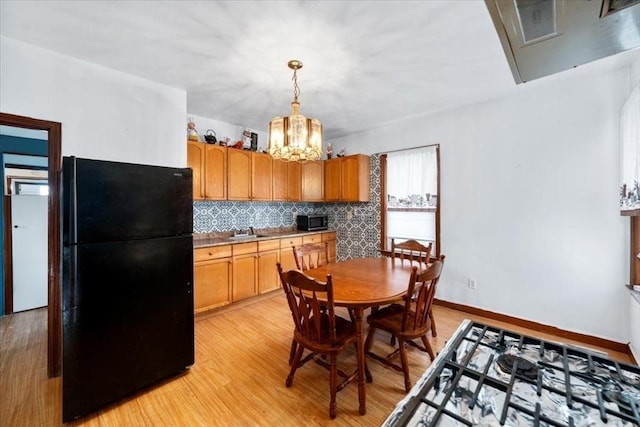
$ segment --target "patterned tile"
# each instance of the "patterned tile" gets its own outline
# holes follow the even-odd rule
[[[381,176],[379,154],[371,155],[371,174],[370,183],[371,193],[370,202],[365,203],[357,202],[350,203],[262,202],[236,201],[194,201],[194,233],[222,232],[237,229],[245,229],[251,226],[258,228],[294,227],[293,213],[301,214],[320,213],[329,215],[329,227],[337,231],[337,259],[342,260],[360,257],[380,257],[381,223],[380,180]]]

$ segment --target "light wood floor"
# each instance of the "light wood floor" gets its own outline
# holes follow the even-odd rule
[[[288,371],[287,362],[292,329],[290,316],[283,294],[277,292],[248,304],[224,310],[196,319],[196,364],[184,374],[73,424],[85,426],[371,426],[380,425],[404,394],[402,375],[372,360],[368,362],[374,377],[374,383],[367,385],[367,413],[363,417],[358,414],[357,385],[351,384],[338,394],[338,412],[336,420],[330,420],[328,414],[328,371],[314,363],[308,364],[298,371],[292,387],[287,389],[284,384]],[[61,378],[48,379],[46,375],[46,308],[0,318],[0,426],[61,426]],[[435,352],[439,351],[465,317],[527,334],[561,342],[559,338],[437,306],[435,312],[438,328],[438,337],[431,340]],[[413,383],[430,364],[428,356],[413,348],[409,349]],[[355,367],[355,353],[348,350],[338,362],[345,371]],[[389,349],[387,337],[381,335],[373,349],[382,352]],[[627,355],[608,351],[611,357],[629,364],[630,359]]]

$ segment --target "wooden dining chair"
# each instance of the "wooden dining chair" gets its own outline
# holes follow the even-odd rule
[[[441,255],[438,260],[429,265],[426,269],[420,271],[417,266],[413,266],[406,294],[402,304],[395,304],[382,308],[366,318],[370,328],[365,342],[365,353],[375,359],[391,367],[404,373],[405,392],[411,390],[406,344],[412,345],[428,353],[433,362],[435,356],[426,335],[431,330],[431,321],[429,316],[437,285],[443,266],[445,256]],[[398,340],[398,348],[386,356],[382,357],[371,352],[374,334],[379,329],[388,332]],[[401,364],[397,365],[392,360],[400,354]],[[423,347],[413,341],[419,338],[422,340]]]
[[[317,355],[324,355],[329,357],[329,363],[320,359],[315,360],[329,369],[330,402],[329,407],[329,414],[331,418],[336,418],[336,394],[359,375],[358,368],[350,376],[337,369],[337,355],[353,343],[358,359],[358,366],[360,366],[360,356],[357,350],[357,340],[356,325],[351,321],[336,315],[334,307],[333,285],[331,275],[327,275],[327,282],[319,282],[298,270],[284,272],[279,262],[277,268],[292,316],[294,325],[294,340],[297,348],[293,359],[290,364],[291,368],[285,383],[287,387],[291,387],[297,369],[301,367],[310,360],[315,359]],[[306,357],[302,357],[305,348],[310,352]],[[338,385],[338,375],[345,379]]]
[[[299,246],[292,246],[295,262],[298,270],[304,271],[308,269],[319,267],[328,263],[329,258],[328,245],[327,241],[320,243],[310,243]],[[291,365],[296,349],[296,343],[295,339],[292,339],[289,362]]]
[[[429,261],[432,249],[432,242],[425,246],[413,239],[408,240],[396,243],[395,238],[392,238],[391,245],[391,251],[392,255],[401,259],[411,262],[416,262],[420,265],[426,266]]]
[[[393,237],[391,242],[392,246],[391,252],[393,256],[412,263],[415,262],[422,268],[427,266],[429,262],[432,250],[432,244],[431,242],[426,246],[413,239],[410,239],[402,242],[396,243]],[[435,319],[431,311],[429,315],[431,320],[432,326],[431,332],[433,337],[437,337],[437,332]],[[392,345],[395,343],[392,338]]]
[[[320,243],[312,243],[304,244],[301,246],[293,247],[295,261],[298,269],[302,271],[313,268],[319,267],[328,263],[329,257],[329,251],[328,242],[327,241]]]

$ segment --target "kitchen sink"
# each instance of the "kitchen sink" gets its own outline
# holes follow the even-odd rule
[[[261,236],[257,235],[236,235],[238,236],[233,236],[229,237],[229,239],[234,240],[249,240],[254,239]]]

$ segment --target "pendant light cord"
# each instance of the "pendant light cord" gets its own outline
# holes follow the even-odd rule
[[[298,102],[298,97],[300,94],[300,89],[297,82],[297,69],[294,69],[292,79],[294,83],[294,102]]]

